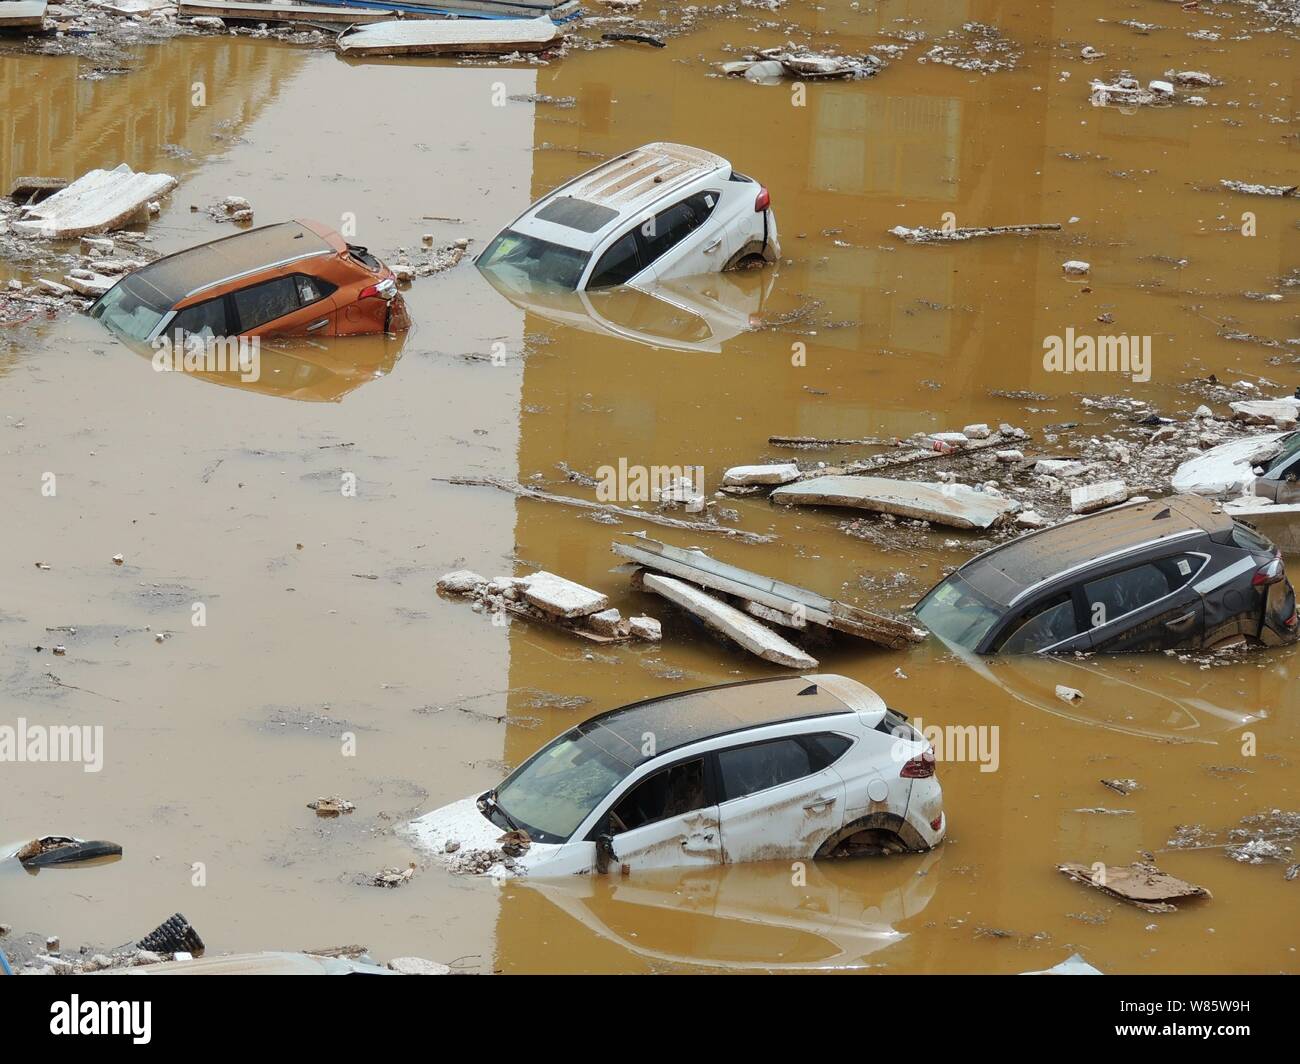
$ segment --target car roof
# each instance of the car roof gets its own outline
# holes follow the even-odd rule
[[[1200,533],[1212,535],[1230,530],[1233,520],[1214,502],[1197,496],[1181,495],[1127,505],[1070,521],[1016,539],[976,557],[956,570],[967,583],[999,605],[1010,606],[1027,590],[1044,581],[1074,569],[1166,539]]]
[[[837,675],[809,675],[796,677],[777,677],[733,683],[651,698],[595,716],[579,726],[579,730],[627,764],[635,765],[686,745],[723,735],[770,725],[827,716],[884,709],[884,703],[869,688]],[[644,754],[647,733],[653,736],[653,755]]]
[[[537,200],[512,226],[516,230],[569,247],[588,251],[593,250],[610,230],[653,205],[661,199],[714,172],[731,168],[728,160],[707,150],[670,142],[655,142],[630,150],[582,174]],[[578,226],[554,220],[556,215],[578,222]]]
[[[343,243],[331,230],[316,223],[294,220],[256,228],[192,247],[157,260],[134,273],[137,282],[146,281],[168,304],[173,305],[201,291],[238,276],[308,256],[331,253],[339,249],[334,240]]]

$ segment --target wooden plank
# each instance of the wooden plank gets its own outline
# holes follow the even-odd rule
[[[555,44],[560,38],[560,31],[548,17],[532,19],[510,19],[404,20],[383,22],[345,31],[338,37],[337,48],[344,56],[367,56],[505,54],[516,52],[537,52]]]
[[[0,4],[0,29],[41,29],[46,12],[47,0],[3,0]]]
[[[925,632],[908,624],[829,599],[810,590],[747,571],[712,558],[699,550],[685,550],[647,538],[633,537],[631,542],[616,541],[612,545],[613,552],[648,569],[680,577],[705,587],[741,598],[831,629],[853,635],[895,649],[900,649],[925,638]]]
[[[296,22],[351,25],[387,21],[397,17],[397,9],[359,9],[342,6],[256,2],[240,2],[236,0],[182,0],[177,9],[181,17],[215,17],[237,21]],[[408,16],[414,19],[438,17],[430,12],[427,16],[415,14]]]
[[[641,582],[644,589],[659,595],[698,617],[710,628],[720,633],[762,659],[787,667],[804,671],[817,668],[819,662],[753,618],[690,584],[657,573],[647,572],[642,575]]]

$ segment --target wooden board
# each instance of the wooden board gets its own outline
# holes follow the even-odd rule
[[[182,17],[218,17],[224,20],[327,24],[336,23],[344,25],[372,23],[393,20],[397,14],[396,9],[361,9],[338,6],[233,1],[215,0],[182,0],[177,10]],[[414,19],[437,16],[432,13],[428,15],[409,15]]]
[[[532,19],[507,19],[407,20],[383,22],[344,31],[338,38],[337,50],[346,56],[458,55],[463,54],[506,54],[514,52],[536,52],[552,45],[560,39],[560,32],[548,17]]]

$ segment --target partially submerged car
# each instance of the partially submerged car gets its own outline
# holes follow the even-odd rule
[[[1281,504],[1300,504],[1300,431],[1263,433],[1232,441],[1209,449],[1179,466],[1172,479],[1173,491],[1226,499],[1245,494],[1257,496]]]
[[[1295,596],[1279,552],[1273,544],[1205,498],[1183,495],[1119,507],[1023,536],[975,557],[931,589],[916,607],[917,616],[939,639],[976,654],[1156,651],[1167,649],[1212,649],[1238,640],[1273,646],[1296,642],[1298,627]]]
[[[946,822],[932,745],[873,691],[848,677],[827,674],[748,681],[649,699],[593,717],[546,744],[491,791],[447,805],[412,822],[409,829],[417,845],[458,861],[476,853],[488,855],[480,870],[490,873],[545,876],[773,860],[805,859],[932,848],[944,837]]]
[[[87,313],[126,341],[148,345],[175,334],[207,340],[234,336],[262,337],[308,335],[322,337],[405,331],[410,323],[392,271],[363,247],[350,244],[335,231],[315,221],[295,220],[256,228],[168,255],[124,277],[93,304]]]
[[[728,161],[710,152],[681,144],[654,143],[629,151],[579,176],[537,201],[492,240],[475,261],[480,270],[498,272],[516,290],[528,282],[581,291],[627,284],[638,285],[777,261],[781,252],[768,190],[753,179],[734,171]]]

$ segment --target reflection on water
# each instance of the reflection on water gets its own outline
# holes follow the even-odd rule
[[[528,893],[537,893],[592,935],[653,964],[735,970],[848,970],[872,967],[878,954],[908,937],[902,925],[923,913],[937,886],[936,868],[943,850],[922,855],[784,864],[767,863],[683,872],[653,872],[622,877],[578,876],[563,880],[524,880]],[[523,890],[504,902],[503,924],[512,925],[518,908],[522,919],[539,919]],[[509,956],[500,958],[512,971],[528,970],[530,960]],[[557,920],[542,915],[539,922],[560,938]]]

